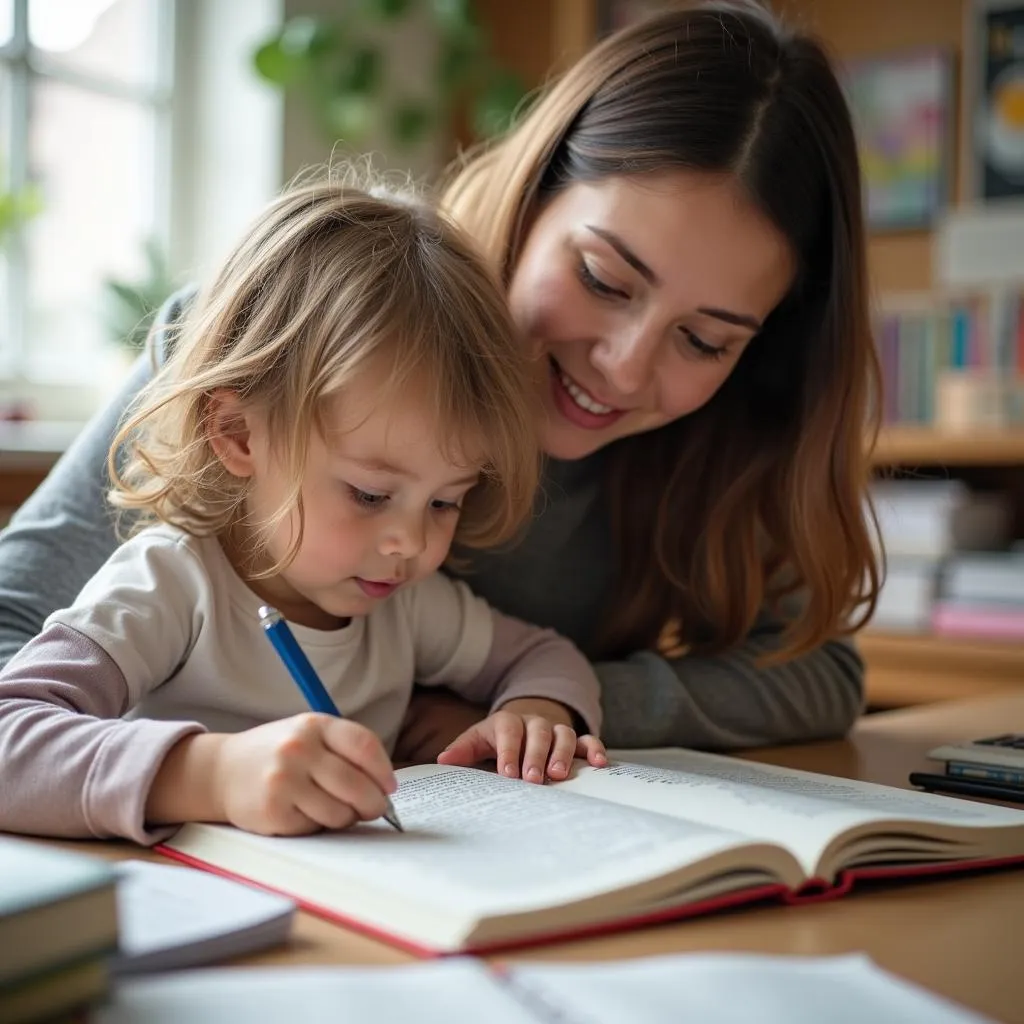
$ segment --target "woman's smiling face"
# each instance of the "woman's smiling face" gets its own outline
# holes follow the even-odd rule
[[[567,186],[546,203],[533,220],[510,284],[510,307],[531,348],[544,358],[542,444],[547,454],[562,459],[579,459],[622,437],[652,430],[698,409],[710,399],[732,371],[747,345],[791,286],[795,271],[794,257],[784,237],[743,197],[731,179],[686,170],[633,177],[615,177]]]

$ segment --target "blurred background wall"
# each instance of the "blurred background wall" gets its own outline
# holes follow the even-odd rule
[[[173,288],[203,275],[280,185],[305,167],[368,153],[377,167],[429,181],[457,150],[501,131],[522,99],[566,67],[605,33],[659,6],[658,0],[0,0],[0,509],[17,507],[138,356],[150,314]],[[875,337],[886,385],[878,400],[884,428],[873,450],[876,498],[890,569],[878,614],[863,638],[872,704],[884,706],[1024,685],[1024,31],[1024,0],[774,0],[770,5],[792,23],[822,37],[834,55],[855,116],[864,177]]]

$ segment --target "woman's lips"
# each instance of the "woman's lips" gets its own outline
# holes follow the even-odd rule
[[[616,409],[598,402],[559,366],[555,360],[550,359],[553,398],[557,409],[570,422],[584,429],[593,430],[606,428],[624,416],[628,410]]]

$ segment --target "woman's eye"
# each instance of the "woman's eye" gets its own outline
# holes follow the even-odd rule
[[[388,500],[388,495],[366,491],[351,485],[347,485],[350,498],[354,503],[363,508],[370,509],[378,509],[384,506]]]
[[[585,260],[581,260],[578,270],[579,279],[587,289],[598,296],[609,298],[629,298],[625,292],[608,284],[595,275]]]
[[[684,339],[691,349],[699,356],[704,359],[720,360],[727,352],[726,348],[711,345],[703,341],[700,337],[690,330],[685,329],[681,329],[681,333]]]

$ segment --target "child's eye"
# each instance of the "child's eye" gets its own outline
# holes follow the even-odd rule
[[[585,260],[581,260],[578,269],[578,276],[585,287],[594,294],[606,298],[629,298],[625,292],[608,284],[595,275]]]
[[[381,508],[388,502],[388,495],[366,491],[351,485],[346,485],[350,499],[356,504],[362,508],[374,510]]]
[[[461,504],[457,502],[444,501],[439,499],[436,499],[431,502],[431,507],[434,511],[441,512],[453,512],[457,513],[461,511]]]

